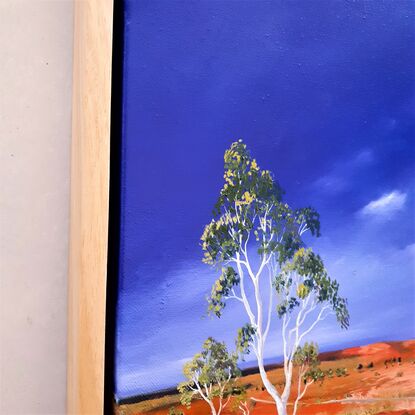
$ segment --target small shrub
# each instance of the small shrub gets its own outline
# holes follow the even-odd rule
[[[363,369],[363,366],[360,362],[357,366],[357,370],[359,370]]]
[[[335,372],[337,377],[342,377],[347,375],[347,369],[343,367],[344,368],[336,368],[336,371]]]
[[[367,369],[368,367],[369,369],[374,367],[374,363],[372,362],[371,362],[367,365]]]
[[[396,377],[402,377],[404,373],[405,372],[399,371],[401,372],[397,372]]]
[[[182,411],[178,410],[174,407],[170,407],[168,414],[169,415],[184,415]]]

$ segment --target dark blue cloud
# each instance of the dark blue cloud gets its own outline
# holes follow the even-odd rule
[[[352,328],[339,345],[328,339],[326,347],[337,347],[364,339],[396,338],[414,335],[409,306],[413,302],[414,184],[415,33],[414,28],[415,2],[337,2],[321,0],[317,2],[221,1],[126,1],[122,191],[122,225],[120,286],[117,318],[116,395],[123,397],[171,385],[179,379],[182,360],[196,352],[207,333],[232,341],[237,323],[245,320],[236,307],[230,307],[222,322],[203,318],[205,307],[204,299],[215,276],[200,260],[199,238],[222,184],[223,151],[236,139],[242,136],[261,166],[272,170],[286,192],[286,199],[294,206],[314,205],[321,213],[323,237],[316,246],[350,298]],[[406,194],[403,206],[384,220],[359,213],[365,206],[392,192]],[[389,312],[382,319],[374,317],[387,310],[377,300],[384,295]]]

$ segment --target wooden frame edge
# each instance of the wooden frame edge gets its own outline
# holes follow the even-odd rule
[[[110,142],[111,86],[113,17],[113,0],[75,0],[74,5],[74,41],[71,174],[70,235],[68,310],[68,341],[67,410],[69,414],[84,415],[97,415],[103,413],[104,403],[105,322],[108,239]]]

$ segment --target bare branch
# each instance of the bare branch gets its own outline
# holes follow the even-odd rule
[[[266,400],[260,399],[254,397],[250,397],[250,399],[256,402],[266,403],[267,404],[271,404],[275,405],[275,401]]]
[[[267,337],[270,329],[270,328],[272,313],[273,294],[272,279],[272,266],[269,270],[269,293],[268,312],[267,321],[263,337],[264,337],[264,342]]]
[[[245,292],[244,279],[244,275],[239,259],[239,253],[237,253],[237,266],[240,278],[240,282],[241,296],[246,311],[249,317],[251,324],[254,325],[255,323],[255,317],[253,313],[249,302]]]
[[[234,299],[239,301],[243,303],[243,301],[242,297],[239,297],[236,293],[234,289],[231,290],[232,294],[233,295],[229,295],[224,297],[222,297],[226,300],[230,299]]]
[[[302,333],[299,338],[298,343],[300,343],[305,336],[310,333],[313,329],[318,323],[318,322],[323,320],[331,313],[328,313],[324,316],[323,317],[324,311],[325,311],[331,307],[329,305],[325,305],[320,311],[315,321],[311,324],[309,328]]]

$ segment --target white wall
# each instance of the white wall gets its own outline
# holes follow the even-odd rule
[[[69,153],[70,149],[73,5],[71,0],[46,1],[42,0],[0,0],[0,210],[0,271],[1,275],[0,298],[0,414],[63,414],[65,410],[66,372],[66,327],[69,191]]]

